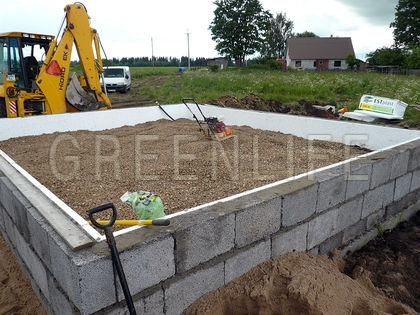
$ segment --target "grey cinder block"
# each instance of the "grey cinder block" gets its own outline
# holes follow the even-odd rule
[[[296,251],[298,252],[307,250],[307,244],[308,223],[303,223],[289,230],[279,234],[273,237],[272,244],[272,253],[273,257],[279,256],[288,252]]]
[[[412,177],[412,181],[410,187],[410,192],[411,192],[420,188],[420,169],[415,171],[414,170]]]
[[[389,181],[391,172],[392,162],[392,157],[388,154],[381,152],[380,154],[376,154],[370,157],[372,161],[372,175],[370,185],[371,189],[375,188]]]
[[[336,248],[340,248],[342,244],[343,234],[343,232],[339,232],[339,233],[334,235],[320,244],[319,247],[319,254],[324,254],[328,253],[331,249]]]
[[[201,269],[180,279],[169,284],[165,289],[165,309],[166,315],[179,315],[187,308],[202,296],[224,285],[225,284],[224,277],[224,262],[211,266],[205,269]]]
[[[169,236],[162,239],[138,246],[119,254],[126,275],[127,281],[130,285],[130,290],[133,295],[143,290],[169,278],[175,274],[174,247],[174,241],[172,237]]]
[[[230,258],[226,260],[225,265],[225,282],[227,283],[232,280],[242,275],[247,272],[254,267],[263,262],[271,258],[271,242],[268,240],[259,243],[243,251],[239,252]]]
[[[413,148],[411,151],[411,152],[408,164],[408,171],[412,171],[420,168],[420,145],[417,145],[419,146]],[[417,143],[420,143],[420,141],[417,141]]]
[[[49,298],[49,287],[48,282],[47,271],[41,260],[39,258],[31,249],[26,241],[19,232],[15,232],[16,242],[16,248],[19,255],[22,260],[27,267],[29,272],[37,285],[41,291],[43,295]]]
[[[28,224],[30,239],[30,243],[33,248],[38,255],[44,262],[49,269],[51,265],[50,249],[49,244],[49,234],[54,232],[51,226],[45,222],[45,220],[34,208],[30,208],[27,215],[28,220]]]
[[[217,212],[203,216],[202,219],[175,232],[176,245],[175,258],[177,266],[177,272],[184,272],[196,266],[230,250],[234,247],[235,229],[235,215],[231,214],[221,215]]]
[[[362,218],[364,218],[380,209],[385,206],[391,203],[393,199],[394,187],[394,181],[376,188],[367,192],[364,196],[362,211]]]
[[[29,241],[29,230],[28,226],[27,213],[28,209],[32,207],[27,199],[8,179],[3,177],[4,178],[0,178],[0,198],[1,202],[8,213],[17,227],[19,231],[26,240]]]
[[[399,200],[409,193],[412,180],[412,173],[408,173],[400,177],[395,180],[395,185],[394,196],[393,200],[395,201]]]
[[[346,189],[346,183],[345,178],[344,171],[342,166],[336,168],[341,170],[338,175],[333,173],[329,170],[321,172],[316,175],[318,179],[319,183],[318,196],[317,203],[316,212],[321,212],[326,210],[344,201],[345,197]]]
[[[359,221],[355,224],[347,228],[343,231],[343,238],[342,240],[343,244],[348,244],[351,240],[355,239],[361,235],[366,231],[366,220],[368,219],[364,219]]]
[[[338,209],[332,209],[320,215],[309,221],[308,236],[308,249],[310,249],[321,243],[332,236],[337,233],[337,227]]]
[[[292,226],[308,218],[315,213],[317,200],[318,185],[313,182],[307,181],[309,182],[303,183],[303,187],[297,190],[284,195],[282,205],[282,226],[287,227]]]
[[[242,247],[259,240],[269,235],[274,233],[280,229],[281,217],[281,196],[249,207],[237,213],[236,218],[236,237],[235,242],[237,247]]]
[[[72,315],[76,313],[71,302],[69,301],[67,296],[58,288],[57,287],[53,277],[51,275],[48,277],[49,293],[49,305],[52,309],[52,314]]]
[[[359,196],[345,203],[338,208],[337,225],[337,231],[342,231],[348,227],[353,225],[358,222],[361,218],[363,201],[363,196]]]
[[[144,298],[144,314],[157,315],[163,315],[164,313],[164,293],[163,289],[159,289],[154,293]],[[137,312],[140,313],[141,315],[141,312]]]
[[[346,173],[347,186],[346,187],[346,194],[345,196],[346,200],[350,199],[358,195],[362,194],[369,189],[372,175],[372,164],[368,163],[364,163],[358,160],[350,163],[345,167],[345,170],[347,166],[348,170]]]
[[[403,175],[407,173],[408,166],[410,155],[410,151],[408,150],[398,150],[396,154],[394,152],[392,161],[390,178],[391,180]]]

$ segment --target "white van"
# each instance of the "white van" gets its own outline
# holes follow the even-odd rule
[[[131,77],[130,70],[128,66],[110,66],[104,68],[104,80],[107,92],[117,92],[126,93],[131,87]],[[104,83],[101,82],[102,88]]]

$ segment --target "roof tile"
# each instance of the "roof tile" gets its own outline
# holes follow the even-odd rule
[[[349,37],[303,37],[299,38],[289,38],[287,41],[289,58],[293,60],[324,59],[345,59],[350,54],[354,54],[354,51],[351,38]]]

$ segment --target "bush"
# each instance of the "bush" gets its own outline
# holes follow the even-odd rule
[[[283,64],[275,59],[267,58],[264,57],[254,60],[255,63],[254,66],[256,68],[263,68],[267,70],[279,70],[283,69]]]
[[[406,62],[406,67],[410,69],[420,69],[420,47],[414,49],[410,55],[408,55],[405,62]]]
[[[210,71],[213,72],[218,72],[220,68],[219,67],[218,65],[210,65],[209,68]]]

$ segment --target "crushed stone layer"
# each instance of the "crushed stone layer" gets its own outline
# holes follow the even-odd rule
[[[185,119],[179,119],[175,121],[161,120],[97,132],[83,130],[79,131],[20,137],[0,142],[0,148],[40,182],[83,217],[87,219],[87,213],[89,209],[108,202],[114,203],[118,212],[118,219],[137,219],[131,205],[123,203],[120,198],[125,192],[148,191],[160,196],[165,206],[165,214],[170,214],[258,187],[270,183],[338,162],[369,151],[358,147],[347,147],[340,143],[321,141],[308,141],[302,138],[278,132],[260,130],[245,126],[231,126],[235,136],[222,141],[210,140],[201,133],[197,122]],[[207,124],[202,124],[203,129],[207,131]]]

